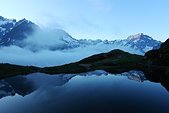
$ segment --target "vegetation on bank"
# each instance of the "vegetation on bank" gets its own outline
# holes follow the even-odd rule
[[[98,70],[104,70],[108,72],[114,73],[118,73],[136,69],[140,71],[143,66],[145,61],[144,62],[144,57],[139,55],[131,54],[128,53],[121,50],[113,50],[107,53],[103,53],[95,55],[92,56],[84,59],[78,62],[64,65],[61,66],[47,67],[40,69],[40,72],[45,73],[51,74],[68,73],[79,73],[91,71]]]
[[[115,73],[119,73],[131,70],[141,70],[141,69],[143,66],[145,61],[143,56],[132,54],[130,54],[121,50],[112,50],[111,52],[94,55],[90,57],[84,59],[78,62],[68,64],[60,66],[49,67],[41,68],[30,66],[21,66],[9,64],[0,64],[0,78],[1,78],[18,75],[26,75],[32,73],[38,72],[50,74],[72,73],[80,73],[97,70],[104,70],[108,72]]]
[[[5,63],[6,64],[0,64],[0,78],[11,77],[11,76],[22,75],[26,75],[32,73],[37,72],[37,71],[39,68],[31,66],[21,66],[9,64]]]

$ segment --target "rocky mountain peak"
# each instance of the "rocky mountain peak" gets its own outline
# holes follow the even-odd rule
[[[137,33],[139,34],[131,35],[126,39],[131,40],[133,41],[134,40],[153,40],[153,38],[149,36],[142,33]]]

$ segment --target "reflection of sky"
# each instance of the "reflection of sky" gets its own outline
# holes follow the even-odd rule
[[[64,113],[72,112],[73,113],[77,112],[80,113],[85,113],[89,111],[87,110],[94,111],[99,110],[100,112],[104,110],[108,112],[112,110],[117,111],[130,111],[132,110],[138,113],[139,112],[141,113],[146,111],[155,113],[157,112],[159,113],[159,110],[164,110],[168,113],[169,110],[167,106],[169,103],[168,98],[169,100],[169,94],[161,85],[156,83],[152,83],[148,81],[141,83],[127,79],[127,77],[121,76],[116,76],[110,75],[106,76],[102,75],[103,76],[98,76],[92,75],[94,76],[79,76],[73,77],[70,81],[65,84],[61,86],[56,86],[56,84],[43,86],[36,91],[24,97],[17,95],[14,97],[6,97],[0,100],[0,112],[3,113],[38,113],[36,112],[45,113],[49,112],[51,113],[55,112]],[[53,80],[46,76],[45,81],[41,79],[41,83],[46,81],[49,82]],[[32,75],[32,79],[37,77],[34,78]],[[55,79],[55,76],[52,77]]]

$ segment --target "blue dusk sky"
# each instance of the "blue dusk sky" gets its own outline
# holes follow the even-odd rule
[[[69,34],[78,39],[82,38],[93,39],[106,39],[110,40],[119,39],[123,39],[130,35],[139,33],[143,33],[153,37],[158,40],[165,41],[169,36],[169,0],[0,0],[0,15],[7,18],[14,18],[18,20],[24,18],[25,18],[34,22],[42,27],[54,29],[55,28],[60,28],[66,30]]]

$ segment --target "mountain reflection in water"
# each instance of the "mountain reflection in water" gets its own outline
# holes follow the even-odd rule
[[[169,94],[160,84],[151,82],[146,79],[143,72],[139,71],[131,71],[120,74],[111,74],[101,70],[91,72],[79,74],[68,74],[50,75],[39,73],[32,74],[25,76],[18,76],[5,79],[0,81],[0,112],[7,113],[35,113],[39,112],[44,113],[71,113],[96,113],[128,112],[132,113],[136,112],[138,113],[147,112],[151,112],[156,113],[160,112],[169,113],[169,108],[166,106],[169,105]]]

